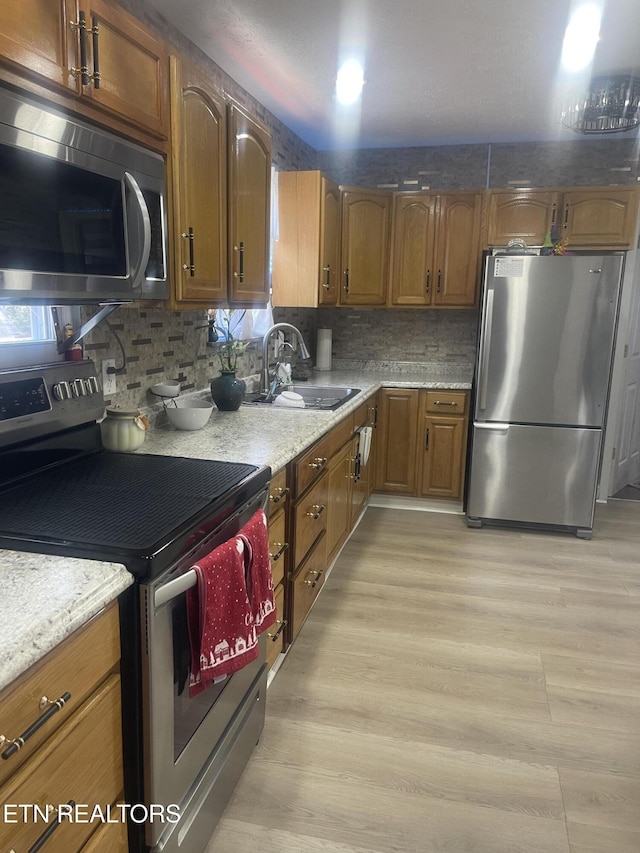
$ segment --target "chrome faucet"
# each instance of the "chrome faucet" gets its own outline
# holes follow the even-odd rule
[[[264,393],[269,393],[271,384],[271,380],[269,368],[269,356],[268,352],[270,340],[273,334],[280,330],[291,332],[297,340],[298,352],[300,357],[304,359],[310,358],[310,354],[300,331],[294,326],[285,322],[281,322],[273,325],[267,330],[263,337],[262,346],[262,358],[263,362],[262,377],[262,384]]]

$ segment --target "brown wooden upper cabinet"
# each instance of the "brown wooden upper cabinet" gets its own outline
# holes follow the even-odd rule
[[[317,307],[323,305],[335,305],[338,300],[340,249],[340,191],[338,185],[318,171],[278,172],[278,239],[274,244],[272,283],[272,302],[274,306],[301,307]]]
[[[478,266],[482,204],[482,194],[478,192],[434,193],[419,192],[394,194],[390,305],[398,306],[474,306],[476,299],[476,286],[479,271]]]
[[[345,187],[342,191],[342,232],[341,253],[342,281],[340,289],[340,305],[385,305],[387,300],[387,288],[390,224],[392,197],[388,192]]]
[[[230,103],[228,113],[228,243],[230,270],[229,287],[229,302],[236,305],[246,305],[267,304],[269,299],[270,201],[271,167],[271,138],[268,129],[236,103]]]
[[[488,193],[485,246],[506,246],[511,239],[523,239],[529,246],[541,246],[553,227],[561,238],[567,237],[569,248],[602,249],[621,249],[633,247],[638,213],[638,189],[629,187],[590,187],[592,188],[493,190]]]
[[[559,221],[561,213],[561,193],[554,190],[538,190],[525,188],[511,191],[489,191],[486,211],[486,246],[507,246],[512,239],[522,239],[530,246],[539,246],[543,244],[545,237]]]
[[[568,238],[569,246],[577,248],[634,248],[639,194],[636,188],[604,187],[565,190],[563,194],[563,209],[560,235]]]
[[[21,75],[48,88],[81,97],[101,111],[112,115],[161,139],[168,137],[168,55],[165,42],[153,34],[120,6],[107,0],[14,0],[5,0],[0,6],[0,56],[4,64],[17,69]]]
[[[171,191],[173,208],[174,264],[174,300],[179,303],[193,302],[207,306],[225,301],[227,296],[227,267],[226,146],[226,105],[204,75],[188,61],[171,56]]]

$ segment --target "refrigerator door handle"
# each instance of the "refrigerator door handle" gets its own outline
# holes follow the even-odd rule
[[[490,423],[484,423],[474,422],[474,429],[481,430],[488,430],[496,432],[507,433],[509,429],[509,424],[507,423],[496,422]]]
[[[486,402],[488,379],[488,364],[490,352],[492,325],[493,319],[494,293],[494,289],[488,289],[483,320],[483,326],[481,334],[482,344],[480,355],[479,401],[479,409],[482,410],[486,408]]]

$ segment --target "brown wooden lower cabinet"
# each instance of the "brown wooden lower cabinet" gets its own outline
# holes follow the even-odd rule
[[[376,491],[398,494],[414,495],[416,491],[417,477],[416,442],[418,422],[419,391],[415,389],[395,388],[385,388],[380,392],[379,425],[377,440]]]
[[[290,608],[291,630],[291,642],[295,640],[312,606],[324,583],[326,568],[326,537],[323,533],[293,577],[291,585],[291,601]]]
[[[455,390],[383,389],[381,395],[376,491],[413,496],[461,500],[463,491],[466,447],[467,443],[469,392]]]
[[[285,591],[284,584],[280,583],[276,588],[274,594],[277,615],[274,624],[267,630],[267,665],[270,669],[275,662],[278,656],[284,650],[284,638],[286,627],[286,621],[284,613],[284,607]]]
[[[118,821],[117,823],[105,823],[92,835],[87,843],[82,849],[82,853],[128,853],[129,848],[128,843],[126,822],[122,822]]]
[[[351,479],[353,475],[353,445],[351,439],[330,459],[327,477],[327,522],[326,543],[327,559],[330,564],[344,543],[350,531],[350,509],[351,505],[350,490]]]
[[[55,806],[68,803],[87,804],[90,809],[99,804],[103,812],[121,796],[123,787],[120,690],[120,677],[112,674],[83,705],[37,752],[32,759],[16,772],[0,789],[1,803],[36,804],[44,811],[49,803]],[[40,820],[0,824],[0,850],[27,850],[33,847],[47,829],[47,824]],[[87,821],[62,820],[47,842],[49,849],[77,853],[100,824]]]
[[[29,728],[47,707],[45,697],[52,701],[64,696],[69,697],[64,705],[26,741],[24,747],[2,762],[0,781],[0,802],[4,804],[28,804],[39,807],[40,812],[15,821],[0,821],[0,851],[26,851],[34,848],[55,820],[39,817],[52,805],[56,808],[72,801],[86,809],[99,805],[104,813],[124,796],[119,663],[120,652],[118,608],[114,602],[52,651],[0,693],[0,733],[12,738]],[[126,851],[126,826],[118,823],[112,830],[97,821],[61,820],[41,849],[57,853],[77,853],[81,851]]]

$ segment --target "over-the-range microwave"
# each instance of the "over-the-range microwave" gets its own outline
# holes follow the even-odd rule
[[[166,245],[167,237],[165,164],[163,156],[14,92],[0,89],[0,304],[76,304],[122,302],[140,299],[165,299],[169,294]]]

